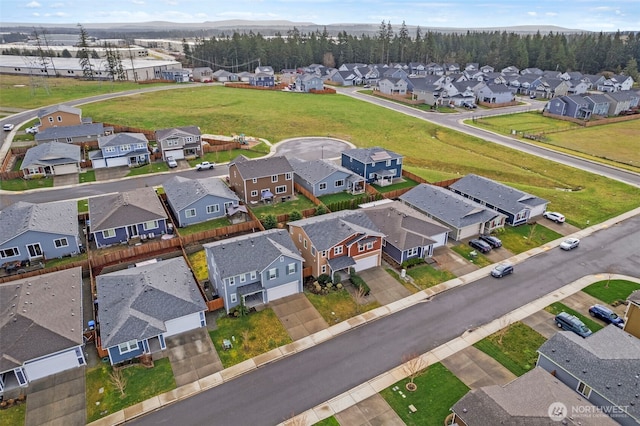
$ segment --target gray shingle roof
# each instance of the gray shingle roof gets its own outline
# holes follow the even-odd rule
[[[179,211],[191,205],[195,202],[207,196],[214,196],[227,199],[230,201],[239,201],[238,197],[220,178],[214,177],[199,179],[190,179],[179,176],[174,176],[164,182],[163,187],[168,199],[171,203],[173,207]]]
[[[357,210],[344,210],[319,216],[312,217],[296,221],[289,222],[288,226],[298,226],[302,228],[310,239],[313,246],[320,251],[327,250],[331,248],[355,234],[366,234],[374,236],[385,236],[380,230],[363,211]]]
[[[151,264],[100,275],[96,277],[100,331],[103,347],[109,347],[135,339],[139,340],[156,336],[166,331],[165,322],[207,309],[192,272],[182,257],[178,257]]]
[[[373,147],[369,148],[359,148],[344,150],[342,154],[355,159],[363,163],[367,164],[371,164],[380,161],[384,159],[394,159],[403,158],[403,156],[392,151],[390,151],[380,147]],[[382,158],[386,152],[389,157]]]
[[[65,143],[53,142],[49,142],[30,148],[26,153],[23,161],[21,165],[21,169],[29,168],[35,165],[47,165],[51,166],[56,165],[74,163],[79,163],[81,159],[81,150],[80,146]]]
[[[259,232],[223,240],[203,245],[208,258],[211,257],[218,268],[220,276],[224,278],[238,275],[244,273],[254,271],[260,272],[266,268],[275,260],[282,255],[286,255],[296,259],[303,260],[287,231],[278,229],[266,230],[268,231]]]
[[[337,171],[345,172],[349,177],[353,177],[359,180],[363,180],[364,178],[341,166],[337,165],[329,160],[316,160],[306,161],[296,158],[288,158],[289,161],[296,175],[302,179],[312,184],[315,184],[321,181]]]
[[[0,285],[0,373],[21,365],[27,361],[83,344],[82,285],[82,273],[81,266],[60,271],[12,281]]]
[[[505,216],[495,211],[491,210],[485,207],[447,189],[430,185],[420,184],[398,198],[415,208],[455,228],[463,228],[470,225],[487,222],[497,216]]]
[[[160,129],[155,131],[156,142],[162,140],[172,136],[181,136],[185,134],[195,136],[200,136],[201,134],[200,128],[196,126],[185,126],[183,127]]]
[[[29,231],[45,232],[54,234],[74,236],[77,237],[78,233],[78,214],[77,203],[74,201],[65,201],[36,204],[20,201],[7,207],[0,212],[0,244],[3,244],[19,235]]]
[[[144,187],[125,192],[89,198],[89,215],[91,222],[91,232],[121,227],[153,220],[166,219],[167,215],[154,189],[150,187]]]
[[[93,124],[85,124],[73,126],[63,126],[46,128],[35,135],[35,140],[37,141],[67,138],[82,137],[86,137],[97,138],[105,133],[105,129],[102,123],[95,123]]]
[[[105,147],[114,146],[119,146],[129,144],[135,144],[144,143],[146,148],[148,141],[145,135],[141,133],[129,133],[125,132],[123,133],[119,133],[113,134],[106,136],[102,136],[98,138],[98,144],[101,149]]]
[[[633,292],[627,297],[627,300],[631,301],[635,303],[640,304],[640,290],[637,290]]]
[[[640,340],[613,325],[609,325],[588,337],[583,338],[571,332],[559,332],[541,346],[538,351],[557,365],[588,385],[596,392],[617,406],[626,407],[627,413],[640,422],[640,401],[633,396],[639,393],[638,379],[634,377],[640,374]]]
[[[275,156],[266,158],[252,159],[250,160],[243,156],[239,156],[231,162],[229,165],[235,164],[241,176],[244,180],[249,179],[265,177],[282,174],[289,172],[293,172],[293,168],[285,156]]]
[[[487,178],[472,174],[468,174],[451,185],[450,188],[484,201],[488,204],[498,207],[503,210],[514,214],[528,208],[548,204],[547,200],[535,196]]]
[[[61,105],[56,105],[39,110],[37,116],[41,118],[47,115],[57,112],[64,112],[72,114],[81,115],[81,109],[75,108],[63,104],[59,104]]]

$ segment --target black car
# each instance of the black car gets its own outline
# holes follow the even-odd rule
[[[501,278],[514,272],[514,269],[512,265],[508,264],[498,264],[491,272],[491,276],[498,278]]]
[[[474,239],[469,241],[469,245],[473,248],[481,252],[482,253],[486,253],[490,251],[492,247],[487,243],[479,239]]]
[[[488,235],[482,235],[478,238],[484,241],[490,245],[494,248],[498,248],[502,246],[502,243],[500,239],[494,236]]]

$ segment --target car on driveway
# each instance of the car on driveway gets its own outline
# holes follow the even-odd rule
[[[491,272],[491,276],[495,277],[496,278],[501,278],[514,272],[514,269],[512,265],[508,264],[498,264]]]
[[[557,223],[564,223],[565,221],[565,216],[560,213],[556,212],[544,212],[542,216]]]
[[[486,253],[490,251],[491,249],[491,245],[479,239],[473,239],[469,241],[469,245],[473,248],[481,252],[482,253]]]
[[[8,123],[3,125],[3,130],[5,131],[9,131],[13,130],[14,126],[14,124]]]
[[[34,135],[38,133],[38,128],[37,126],[33,126],[25,129],[25,132],[28,134],[34,134]]]
[[[482,235],[478,238],[480,239],[492,246],[492,248],[498,248],[502,246],[502,243],[500,239],[494,236],[488,235]]]
[[[214,163],[206,161],[203,162],[196,165],[196,170],[198,171],[210,169],[213,169],[215,165]]]
[[[577,238],[573,238],[573,237],[565,240],[561,243],[560,244],[560,248],[564,250],[571,250],[578,247],[580,242],[581,241]]]
[[[169,168],[174,168],[178,166],[177,162],[173,157],[169,156],[168,158],[167,156],[167,164]]]
[[[624,320],[620,317],[608,307],[598,304],[589,307],[589,313],[592,317],[600,319],[608,324],[613,324],[618,327],[623,328]]]
[[[591,336],[592,332],[580,319],[566,312],[560,312],[555,318],[556,325],[560,328],[566,330],[571,331],[579,335],[584,338]]]

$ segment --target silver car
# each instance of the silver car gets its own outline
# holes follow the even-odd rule
[[[580,242],[581,241],[577,238],[573,238],[573,237],[565,240],[560,244],[560,248],[568,251],[578,247]]]
[[[173,157],[169,156],[168,158],[167,156],[167,164],[169,168],[174,168],[178,166],[177,162]]]

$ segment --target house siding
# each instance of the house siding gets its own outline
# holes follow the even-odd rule
[[[387,241],[382,247],[382,251],[392,258],[394,260],[399,264],[401,264],[404,260],[404,256],[407,254]]]
[[[0,259],[0,264],[5,262],[14,261],[29,260],[29,252],[27,248],[29,244],[39,243],[41,247],[43,255],[45,259],[52,259],[79,253],[79,243],[77,235],[70,235],[58,234],[34,231],[28,231],[2,244],[0,249],[4,249],[17,247],[20,253],[16,256],[8,257]],[[61,238],[66,238],[68,246],[56,248],[54,241]]]
[[[386,164],[386,160],[378,162],[366,164],[353,158],[343,154],[341,160],[341,165],[346,168],[352,171],[360,176],[364,177],[367,183],[371,183],[375,182],[375,176],[372,175],[376,172],[387,170],[394,170],[396,178],[401,176],[402,165],[398,161],[398,159],[392,159],[389,167]]]
[[[94,232],[94,237],[98,247],[102,247],[125,242],[129,240],[129,235],[126,227],[115,228],[116,235],[111,238],[103,238],[102,231]],[[145,229],[142,223],[133,225],[138,229],[138,235],[146,234],[145,235],[152,233],[156,236],[161,235],[166,233],[166,219],[158,219],[158,227],[151,229]]]
[[[138,357],[144,353],[144,346],[142,341],[138,341],[138,345],[139,349],[124,354],[120,354],[118,346],[114,346],[107,348],[112,365],[128,360]]]
[[[230,185],[237,195],[247,203],[258,202],[261,200],[261,191],[268,188],[273,194],[275,200],[279,197],[294,196],[294,187],[293,172],[291,172],[291,179],[287,180],[285,173],[279,174],[277,182],[272,182],[271,176],[257,178],[255,184],[251,178],[244,181],[240,173],[235,165],[229,166]],[[275,188],[282,185],[286,186],[285,192],[277,194]],[[252,191],[257,191],[257,196],[251,196]]]
[[[80,115],[67,112],[63,111],[58,111],[45,115],[40,118],[40,123],[39,130],[41,131],[47,128],[56,127],[70,126],[83,125],[82,120]],[[53,122],[50,122],[49,118],[53,118]]]
[[[178,218],[178,226],[182,227],[226,216],[225,205],[226,202],[232,202],[232,204],[237,205],[238,204],[236,200],[214,196],[207,196],[193,203],[187,207],[177,212],[169,199],[168,202],[173,212]],[[207,214],[207,206],[211,205],[218,205],[218,212]],[[188,218],[186,216],[186,211],[192,209],[196,209],[196,215]]]
[[[333,194],[345,191],[348,189],[347,182],[348,174],[343,172],[338,171],[333,173],[328,177],[321,182],[316,183],[312,192],[316,197],[329,194]],[[323,183],[327,184],[325,189],[320,189],[320,185]],[[342,185],[336,186],[336,182],[340,181],[342,179]]]

